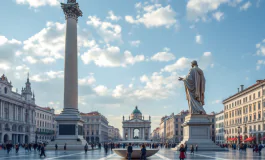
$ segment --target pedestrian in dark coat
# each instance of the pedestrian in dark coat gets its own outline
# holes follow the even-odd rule
[[[66,153],[66,149],[67,149],[66,143],[65,142],[64,149],[64,153]]]
[[[186,158],[185,155],[185,151],[186,151],[183,144],[181,144],[179,151],[180,153],[179,158],[180,160],[184,160]]]
[[[191,154],[195,155],[194,154],[194,148],[192,144],[191,146]]]
[[[45,153],[45,149],[43,144],[42,143],[41,148],[40,159],[42,156],[46,157]]]

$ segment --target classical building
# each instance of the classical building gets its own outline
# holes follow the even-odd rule
[[[159,129],[159,136],[160,140],[159,141],[163,143],[167,142],[166,141],[166,121],[168,118],[168,116],[165,116],[161,118]]]
[[[35,98],[34,94],[31,89],[31,84],[28,77],[24,88],[22,88],[21,94],[12,91],[12,84],[5,75],[2,75],[0,79],[0,139],[0,143],[4,143],[10,141],[13,143],[27,143],[35,141],[35,109],[36,107],[35,102]]]
[[[224,136],[224,111],[222,111],[220,112],[215,114],[215,143],[219,144],[223,144],[225,143]]]
[[[225,121],[224,119],[225,135],[225,141],[228,142],[230,141],[235,142],[237,141],[238,137],[241,137],[241,141],[245,140],[254,142],[259,143],[262,137],[265,137],[265,125],[264,121],[265,113],[265,80],[257,80],[255,84],[245,89],[243,85],[239,88],[237,93],[223,100]],[[265,143],[265,140],[262,142]]]
[[[118,128],[114,128],[114,141],[118,141],[121,140],[120,130]]]
[[[159,142],[160,140],[160,134],[159,136],[160,132],[160,128],[158,126],[156,129],[155,128],[151,134],[151,139],[156,142]]]
[[[137,106],[135,108],[129,117],[128,121],[127,119],[126,121],[123,115],[123,123],[122,121],[123,127],[123,139],[126,140],[133,140],[137,139],[144,140],[150,140],[151,128],[151,118],[149,115],[149,119],[145,120]]]
[[[87,142],[92,143],[103,142],[107,142],[108,140],[108,123],[109,123],[106,117],[96,111],[88,113],[81,113],[82,118],[84,121],[84,136]]]
[[[183,129],[182,124],[184,121],[186,114],[187,116],[189,112],[187,111],[182,111],[176,115],[175,116],[173,112],[166,120],[166,142],[173,143],[179,143],[183,138]]]
[[[48,108],[50,107],[42,107],[36,106],[35,110],[36,114],[35,118],[36,124],[36,131],[37,137],[36,137],[38,142],[46,142],[51,140],[55,138],[56,128],[56,121],[54,120],[55,116],[54,109]]]

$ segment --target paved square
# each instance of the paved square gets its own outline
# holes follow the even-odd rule
[[[11,151],[9,155],[3,150],[0,151],[0,160],[33,160],[40,159],[51,160],[55,159],[62,160],[114,160],[125,160],[111,151],[109,151],[106,155],[103,149],[102,150],[98,150],[88,151],[86,155],[83,151],[67,151],[65,154],[64,151],[46,151],[46,158],[42,157],[41,159],[37,151],[25,152],[24,149],[20,149],[19,153],[17,155],[14,150]],[[204,160],[213,159],[224,160],[249,159],[253,159],[258,160],[265,159],[265,150],[262,151],[262,155],[260,156],[256,153],[253,154],[252,150],[248,148],[247,152],[241,152],[233,150],[229,150],[228,152],[198,152],[193,155],[187,154],[187,160],[191,159],[194,160]],[[161,159],[168,160],[179,159],[178,157],[179,153],[168,149],[161,149],[158,153],[153,156],[148,158],[148,160],[156,160]]]

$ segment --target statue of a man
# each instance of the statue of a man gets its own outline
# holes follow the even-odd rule
[[[189,112],[192,114],[206,114],[206,113],[203,107],[204,103],[205,82],[205,78],[203,72],[198,66],[197,61],[193,60],[191,63],[192,68],[190,70],[188,74],[185,78],[179,77],[179,81],[183,81],[184,83],[185,89],[189,107]]]

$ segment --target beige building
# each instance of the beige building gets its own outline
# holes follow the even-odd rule
[[[175,116],[173,112],[170,116],[169,115],[166,121],[166,142],[171,143],[177,143],[181,141],[182,141],[183,137],[183,129],[182,125],[185,120],[185,116],[188,115],[189,112],[187,111],[182,111],[176,115]]]
[[[159,129],[159,136],[160,142],[165,143],[166,141],[166,121],[168,118],[168,116],[165,116],[161,118]]]
[[[55,138],[56,126],[56,121],[53,119],[55,118],[54,109],[52,109],[48,107],[42,107],[36,106],[35,110],[36,114],[35,116],[36,128],[36,132],[37,136],[36,137],[38,142],[47,142]]]
[[[254,142],[259,143],[261,138],[265,136],[265,126],[264,122],[265,112],[265,80],[257,80],[255,84],[245,89],[243,85],[241,85],[241,89],[238,88],[238,93],[235,94],[223,100],[225,121],[224,120],[225,132],[225,138],[226,142],[232,138],[236,139],[239,135],[242,136],[241,140],[244,140],[248,138],[252,138]],[[231,142],[236,142],[235,140]],[[262,142],[265,143],[265,141]]]
[[[160,134],[159,136],[160,132],[160,128],[158,126],[156,129],[155,128],[151,134],[151,139],[154,141],[159,142],[160,140]]]
[[[81,113],[82,118],[84,121],[84,128],[83,126],[84,132],[84,136],[87,142],[90,143],[107,142],[108,140],[108,122],[107,118],[98,112],[96,111],[88,113]]]

